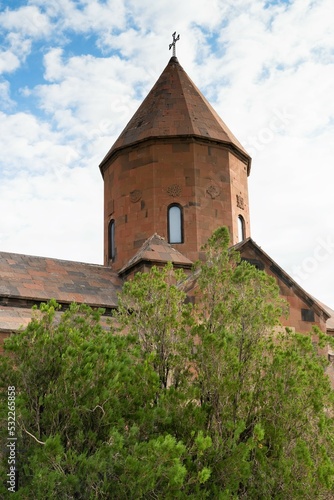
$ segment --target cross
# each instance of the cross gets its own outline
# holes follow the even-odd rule
[[[172,35],[173,39],[173,43],[169,44],[169,51],[173,46],[173,57],[176,57],[176,49],[175,51],[176,42],[180,39],[180,35],[178,34],[176,38],[175,34],[176,36],[176,30]]]

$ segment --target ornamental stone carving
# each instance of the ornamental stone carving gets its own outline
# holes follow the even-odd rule
[[[206,190],[208,194],[209,194],[212,199],[214,199],[219,196],[220,192],[220,190],[217,186],[213,185],[210,185]]]
[[[238,195],[236,195],[237,203],[237,207],[243,210],[244,210],[245,206],[244,208],[244,200],[242,196]]]
[[[168,194],[173,197],[176,197],[180,195],[182,190],[181,186],[178,184],[175,184],[168,186],[167,191]]]
[[[140,190],[135,190],[131,192],[130,193],[130,198],[131,202],[135,203],[139,201],[141,199],[142,195],[142,191]]]

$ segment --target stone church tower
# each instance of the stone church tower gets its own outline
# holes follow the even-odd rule
[[[0,353],[3,339],[27,325],[31,318],[31,307],[53,298],[65,309],[74,301],[105,309],[105,316],[112,315],[118,304],[117,295],[126,280],[131,278],[136,272],[147,272],[153,265],[162,266],[171,261],[174,266],[183,268],[188,275],[187,283],[190,300],[196,278],[192,272],[192,263],[202,257],[201,248],[217,227],[228,226],[231,242],[245,260],[274,277],[279,287],[281,296],[290,304],[289,316],[282,318],[282,324],[298,332],[309,332],[314,324],[334,337],[334,311],[320,303],[303,289],[259,246],[251,238],[247,179],[250,172],[251,158],[185,72],[174,54],[150,92],[101,163],[100,168],[104,182],[104,265],[100,265],[0,252]],[[328,355],[333,362],[331,376],[334,388],[334,351],[328,351]]]
[[[217,227],[224,225],[229,228],[232,245],[250,236],[250,227],[247,178],[250,172],[250,157],[182,68],[174,55],[150,92],[101,163],[100,168],[104,181],[104,264],[118,271],[129,261],[148,238],[157,233],[192,262],[200,258],[201,248]]]

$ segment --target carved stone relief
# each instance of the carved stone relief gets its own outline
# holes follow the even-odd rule
[[[214,199],[218,197],[220,193],[220,189],[216,186],[214,185],[210,185],[207,189],[207,193],[209,194],[212,199]]]
[[[168,194],[173,197],[176,197],[180,195],[182,190],[181,186],[178,184],[175,184],[168,186],[167,191]]]
[[[244,210],[245,206],[244,208],[244,200],[242,196],[238,195],[236,195],[237,203],[237,207],[243,210]]]
[[[131,202],[135,203],[139,201],[141,199],[142,195],[142,191],[140,190],[135,190],[131,192],[130,193],[130,198]]]

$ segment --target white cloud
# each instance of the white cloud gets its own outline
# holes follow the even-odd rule
[[[1,170],[2,176],[11,177],[15,176],[18,172],[22,171],[26,173],[29,171],[34,175],[38,172],[51,171],[57,166],[62,165],[71,165],[79,156],[77,144],[69,141],[64,141],[64,137],[58,132],[52,130],[48,123],[38,120],[35,116],[25,113],[5,114],[0,112],[0,148],[2,153]]]
[[[0,83],[0,108],[5,110],[6,109],[10,109],[14,104],[10,97],[10,93],[9,82],[5,81],[1,82]]]
[[[141,85],[149,79],[143,68],[139,68],[128,62],[115,57],[97,59],[91,56],[79,56],[63,59],[63,52],[58,49],[53,49],[45,55],[45,77],[50,83],[38,86],[35,90],[35,95],[39,98],[41,107],[52,116],[58,128],[78,137],[84,142],[84,138],[91,140],[106,135],[112,137],[115,132],[119,134],[122,120],[124,125],[140,102],[136,97],[136,86],[139,81]]]
[[[87,169],[67,169],[63,166],[50,172],[41,173],[35,176],[28,173],[20,173],[13,179],[0,183],[0,209],[2,214],[7,213],[8,206],[11,205],[11,212],[2,221],[0,235],[2,250],[20,253],[48,256],[55,256],[66,259],[93,262],[102,262],[102,242],[101,238],[102,230],[102,205],[97,201],[102,199],[102,185],[97,171],[93,172]],[[29,205],[29,217],[25,215]],[[81,237],[85,233],[85,242]]]
[[[57,28],[57,30],[66,31],[67,30],[78,33],[86,33],[95,32],[98,36],[99,30],[119,28],[117,29],[124,29],[126,24],[126,8],[123,0],[110,0],[106,2],[102,2],[95,0],[81,0],[77,1],[67,0],[59,0],[56,2],[48,0],[32,0],[35,5],[39,5]]]
[[[15,10],[7,9],[0,13],[0,26],[5,35],[2,45],[7,48],[0,53],[0,73],[11,72],[17,70],[31,52],[32,40],[46,37],[50,30],[50,26],[47,17],[40,12],[35,6],[25,6]]]
[[[24,6],[16,10],[11,10],[7,8],[4,12],[0,13],[0,24],[2,27],[10,32],[18,32],[22,35],[29,36],[36,38],[47,36],[50,30],[50,25],[48,17],[44,14],[35,6]]]
[[[9,73],[17,69],[20,65],[20,61],[18,57],[11,51],[10,50],[0,51],[0,74],[8,72]]]

